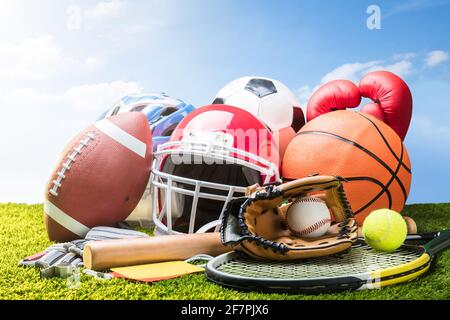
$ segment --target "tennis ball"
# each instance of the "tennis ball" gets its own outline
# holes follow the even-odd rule
[[[407,225],[401,214],[389,209],[380,209],[372,212],[367,216],[363,224],[362,231],[363,236],[367,244],[373,248],[373,249],[385,252],[390,252],[394,251],[402,245],[406,238],[407,234]]]

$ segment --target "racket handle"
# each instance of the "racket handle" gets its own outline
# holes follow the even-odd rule
[[[439,232],[425,232],[427,233],[409,234],[407,235],[405,241],[405,242],[412,241],[430,241],[433,239],[438,236]]]
[[[424,232],[426,233],[408,234],[405,239],[405,243],[427,242],[430,241],[437,237],[439,234],[439,232]],[[360,241],[364,241],[364,239],[362,236],[357,238]]]
[[[446,229],[438,233],[437,237],[432,240],[426,244],[424,245],[425,251],[429,253],[432,256],[436,255],[437,253],[450,247],[450,229]]]

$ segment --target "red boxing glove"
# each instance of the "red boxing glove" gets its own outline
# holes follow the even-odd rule
[[[370,98],[374,103],[367,104],[360,111],[371,115],[383,121],[391,127],[400,137],[403,141],[408,131],[412,114],[412,95],[406,83],[401,78],[390,72],[384,71],[368,73],[360,82],[359,86],[360,92],[363,97]]]
[[[348,108],[354,108],[360,105],[361,99],[359,88],[352,82],[348,80],[334,80],[323,85],[312,95],[308,103],[307,110],[307,120],[308,122],[321,115],[332,111],[341,110]]]
[[[408,130],[412,114],[412,98],[411,93],[406,83],[400,78],[391,72],[383,71],[378,71],[367,74],[360,82],[359,88],[352,82],[348,80],[335,80],[325,84],[316,91],[311,97],[308,103],[307,110],[307,120],[308,122],[321,115],[332,111],[358,107],[361,101],[361,96],[369,98],[374,102],[366,105],[361,109],[361,112],[371,115],[386,123],[404,140]]]

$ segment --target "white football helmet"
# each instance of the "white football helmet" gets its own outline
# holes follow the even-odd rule
[[[256,184],[260,185],[279,182],[279,156],[278,149],[270,132],[265,125],[251,114],[243,109],[225,105],[208,105],[191,112],[174,131],[169,142],[159,146],[155,154],[151,180],[153,190],[153,219],[156,226],[155,234],[190,233],[201,233],[209,231],[218,231],[225,208],[231,199],[244,195],[247,187]]]

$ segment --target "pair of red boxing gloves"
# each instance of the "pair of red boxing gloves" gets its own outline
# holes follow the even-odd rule
[[[359,107],[362,97],[369,98],[372,102],[362,107],[360,112],[371,115],[389,125],[399,136],[403,141],[406,136],[412,116],[412,95],[406,83],[399,76],[387,71],[377,71],[369,73],[363,77],[358,86],[348,80],[335,80],[327,83],[320,87],[311,97],[308,103],[307,112],[307,120],[308,122],[321,115],[332,111]]]

